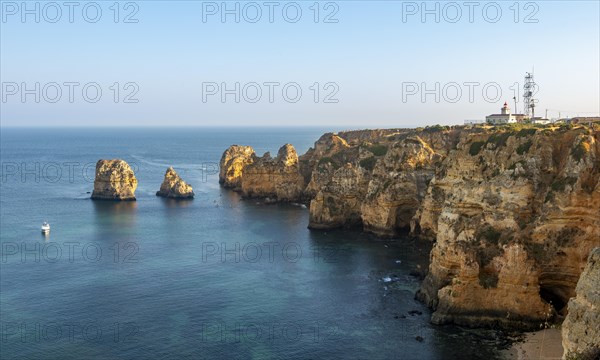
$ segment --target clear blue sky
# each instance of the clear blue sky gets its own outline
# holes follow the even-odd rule
[[[269,20],[269,8],[257,1],[263,16],[255,23],[250,22],[257,14],[254,5],[240,1],[240,22],[236,23],[233,14],[221,19],[221,2],[179,1],[138,1],[126,8],[122,1],[116,24],[113,1],[96,1],[103,13],[95,23],[86,21],[81,10],[88,2],[79,2],[70,21],[68,8],[61,5],[62,14],[56,23],[48,22],[57,18],[56,9],[40,1],[40,23],[35,23],[35,14],[27,14],[23,23],[21,2],[2,1],[1,46],[2,126],[100,125],[201,126],[240,125],[328,125],[349,128],[372,127],[399,127],[461,123],[465,119],[482,119],[485,115],[498,112],[505,100],[514,108],[512,85],[523,87],[523,75],[534,67],[539,89],[538,115],[550,109],[549,116],[585,114],[600,112],[599,34],[600,12],[598,1],[549,1],[519,2],[517,19],[513,1],[476,2],[471,22],[468,7],[457,1],[462,15],[457,21],[457,9],[444,2],[427,2],[429,10],[439,6],[439,24],[433,14],[427,15],[423,23],[421,2],[381,1],[357,1],[319,2],[318,23],[315,23],[314,1],[296,1],[303,13],[294,24],[296,6],[290,2],[275,2],[273,22]],[[255,103],[246,100],[255,98],[255,87],[247,85],[247,99],[242,96],[239,103],[234,103],[234,95],[227,95],[225,103],[221,103],[220,92],[208,96],[208,82],[228,85],[258,83],[264,95]],[[420,89],[413,95],[408,95],[407,83],[425,84],[430,90],[440,83],[440,103],[430,94],[422,102]],[[282,86],[289,83],[298,83],[303,95],[297,103],[288,102],[281,94]],[[83,85],[96,82],[103,95],[97,103],[86,102],[81,93]],[[40,82],[40,103],[30,94],[22,101],[22,83],[32,90]],[[484,99],[481,90],[486,83],[497,83],[503,94],[495,100],[495,84]],[[271,104],[265,82],[278,82]],[[77,82],[71,104],[65,82]],[[59,84],[63,94],[56,103],[49,102],[56,96],[53,82]],[[135,86],[137,103],[123,103],[125,96],[135,90]],[[323,103],[325,96],[336,90],[337,103]],[[111,87],[116,81],[121,87],[116,104]],[[316,81],[321,87],[316,104],[312,86]],[[474,99],[469,101],[467,83],[474,83]],[[87,6],[88,20],[94,20],[96,8]],[[124,23],[125,16],[133,12],[137,23]],[[456,102],[456,87],[448,83],[458,83],[463,96]],[[333,23],[324,23],[325,16],[334,12]],[[237,2],[227,2],[228,8],[235,8]],[[285,5],[289,22],[281,13]],[[295,88],[291,87],[289,98],[294,98]],[[495,4],[503,13],[498,18]],[[31,10],[37,2],[27,2]],[[336,83],[324,90],[325,83]],[[129,82],[136,85],[122,89]],[[94,97],[95,85],[89,91]]]

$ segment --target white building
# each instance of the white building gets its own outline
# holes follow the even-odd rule
[[[486,117],[486,122],[489,124],[496,125],[512,123],[523,122],[525,116],[522,114],[511,114],[510,109],[508,105],[506,101],[501,109],[501,114],[492,114]]]
[[[464,120],[464,125],[472,125],[483,124],[486,122],[483,120]]]
[[[531,119],[531,123],[534,124],[546,125],[551,123],[552,122],[548,119],[543,118],[539,117],[533,117],[535,118]]]

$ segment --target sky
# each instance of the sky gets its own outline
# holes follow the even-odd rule
[[[599,115],[600,111],[600,1],[477,2],[335,1],[259,1],[255,2],[157,1],[111,1],[79,2],[1,1],[0,44],[1,126],[326,126],[350,128],[381,127],[412,127],[439,124],[461,124],[466,120],[483,120],[487,114],[498,113],[504,101],[521,113],[525,72],[533,72],[538,86],[536,115],[554,117]]]

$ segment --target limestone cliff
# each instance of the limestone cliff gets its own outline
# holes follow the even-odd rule
[[[276,157],[272,158],[268,152],[261,157],[256,156],[254,149],[249,146],[231,145],[224,153],[221,159],[219,182],[225,187],[232,188],[242,193],[245,198],[267,198],[273,201],[298,201],[302,198],[305,187],[305,180],[301,172],[299,158],[295,149],[291,144],[286,144],[280,148]]]
[[[564,313],[566,301],[574,295],[575,286],[590,250],[600,244],[600,157],[599,132],[581,128],[576,130],[542,129],[505,130],[464,136],[439,169],[413,222],[413,230],[435,239],[429,272],[417,296],[435,310],[431,320],[435,323],[453,323],[476,326],[489,325],[531,327],[551,319],[557,313]]]
[[[241,180],[244,168],[253,162],[255,153],[251,146],[244,146],[232,145],[222,155],[220,162],[219,183],[228,188],[237,189],[241,189]]]
[[[568,314],[562,326],[562,339],[565,359],[574,359],[591,360],[600,358],[600,248],[595,248],[591,253],[586,267],[577,284],[576,290],[577,296],[569,301],[568,308]]]
[[[310,204],[309,228],[318,229],[326,229],[344,226],[348,227],[361,224],[361,205],[364,198],[369,178],[368,172],[362,168],[348,163],[337,169],[331,169],[331,165],[327,165],[331,172],[328,177],[329,181],[320,190]]]
[[[294,150],[287,163],[279,161],[281,154],[274,160],[267,154],[258,158],[251,147],[234,145],[225,151],[221,160],[220,181],[224,186],[236,188],[247,197],[259,197],[282,201],[293,201],[311,203],[309,227],[315,229],[362,226],[365,230],[381,236],[395,236],[398,232],[407,230],[426,192],[428,184],[442,160],[458,141],[459,137],[466,130],[440,127],[421,129],[405,129],[363,130],[324,134],[307,153],[298,157]],[[289,144],[282,149],[293,149]]]
[[[194,197],[194,193],[192,187],[184,181],[179,176],[173,168],[174,167],[169,167],[166,172],[163,182],[161,185],[160,189],[156,194],[157,196],[169,198],[180,199],[190,199]]]
[[[278,154],[276,158],[272,158],[268,152],[261,158],[253,156],[252,163],[244,167],[241,185],[241,191],[243,196],[248,197],[271,198],[278,201],[295,201],[301,197],[305,186],[303,178],[299,171],[298,156],[293,146],[288,143],[279,149]]]
[[[541,127],[510,125],[501,127],[434,127],[422,129],[363,130],[324,134],[307,153],[292,161],[293,166],[287,167],[267,156],[244,161],[245,166],[238,169],[242,192],[246,195],[310,202],[309,228],[330,229],[338,227],[358,227],[381,236],[392,237],[409,230],[414,235],[434,241],[429,272],[416,296],[434,310],[432,321],[438,324],[453,323],[471,326],[536,327],[559,314],[565,315],[567,300],[575,295],[575,288],[590,249],[600,244],[600,131],[584,127]],[[283,178],[287,179],[283,195]]]
[[[133,171],[127,162],[119,159],[113,160],[99,160],[96,165],[94,188],[91,197],[94,200],[136,200],[135,196],[135,192],[138,183]]]
[[[362,226],[364,230],[384,237],[395,236],[398,232],[409,228],[412,219],[425,195],[429,183],[434,176],[436,167],[440,164],[455,138],[455,130],[446,129],[422,130],[391,129],[383,130],[343,132],[338,134],[326,134],[315,143],[315,147],[307,152],[301,159],[311,169],[310,180],[305,191],[306,197],[313,198],[310,205],[309,227],[316,229],[329,229],[339,227]]]

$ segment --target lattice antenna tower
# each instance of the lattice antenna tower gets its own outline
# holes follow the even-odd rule
[[[523,86],[524,93],[523,97],[524,103],[524,108],[523,112],[526,118],[531,119],[535,118],[535,108],[538,101],[534,97],[537,91],[537,85],[534,80],[534,76],[533,72],[527,72],[525,76],[524,87]]]

